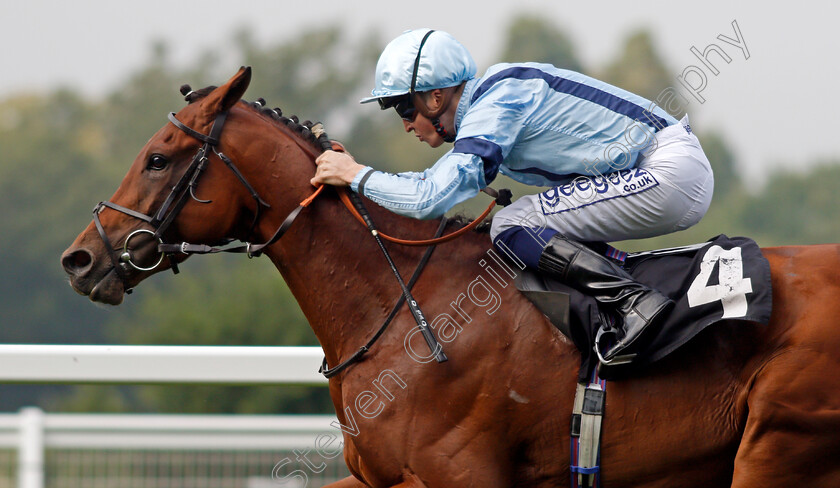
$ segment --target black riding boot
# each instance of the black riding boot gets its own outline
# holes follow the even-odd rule
[[[636,281],[624,270],[603,256],[580,244],[568,240],[557,234],[550,239],[539,260],[539,270],[595,299],[601,304],[609,305],[620,314],[622,334],[618,334],[618,340],[606,353],[601,354],[603,361],[610,361],[640,338],[646,330],[651,329],[657,318],[667,314],[662,313],[673,305],[672,301],[658,292]]]

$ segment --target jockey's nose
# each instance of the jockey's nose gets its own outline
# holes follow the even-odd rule
[[[413,125],[412,127],[413,122],[405,121],[407,120],[403,119],[402,122],[404,125],[404,127],[405,131],[410,133],[413,129]]]
[[[62,256],[61,263],[65,271],[71,276],[78,277],[86,275],[90,270],[94,261],[92,253],[86,249],[82,248],[74,250],[71,248],[66,251]]]

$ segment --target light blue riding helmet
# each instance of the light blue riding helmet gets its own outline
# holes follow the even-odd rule
[[[429,29],[417,29],[404,32],[385,47],[377,63],[375,74],[375,88],[371,91],[372,96],[362,99],[359,103],[368,103],[378,99],[404,95],[414,91],[420,92],[455,86],[474,77],[477,69],[473,58],[464,46],[448,33]]]

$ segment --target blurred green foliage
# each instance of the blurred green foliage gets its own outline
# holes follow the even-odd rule
[[[536,15],[523,15],[512,20],[507,32],[507,39],[506,44],[499,58],[499,62],[537,62],[551,64],[560,68],[576,71],[583,71],[583,64],[578,60],[572,41],[565,32]]]
[[[631,34],[625,41],[624,47],[619,56],[608,64],[601,72],[596,72],[596,76],[600,78],[651,100],[657,100],[659,94],[672,85],[674,78],[671,70],[666,66],[656,49],[654,40],[650,32],[643,30]],[[681,116],[684,114],[672,114]]]
[[[241,61],[234,66],[222,62],[212,53],[198,53],[192,66],[172,66],[163,43],[153,45],[148,61],[103,99],[90,100],[69,89],[0,99],[0,318],[0,341],[7,343],[81,343],[251,345],[318,345],[282,278],[266,259],[253,261],[232,257],[196,257],[184,264],[182,275],[160,274],[147,281],[119,308],[96,307],[77,295],[66,284],[58,257],[90,220],[92,206],[111,195],[142,144],[165,123],[165,115],[184,104],[177,87],[186,82],[195,88],[225,82],[239,64],[252,65],[254,77],[246,99],[262,97],[288,114],[325,122],[331,136],[341,140],[359,160],[389,171],[419,170],[429,166],[445,149],[431,150],[406,133],[393,112],[381,113],[373,104],[360,107],[355,103],[370,87],[374,63],[385,41],[375,34],[351,43],[339,28],[324,28],[287,42],[260,47],[244,30],[231,39]],[[839,237],[840,165],[831,160],[802,173],[774,173],[763,187],[746,186],[735,156],[720,133],[699,134],[716,174],[716,194],[709,213],[700,224],[682,233],[619,245],[628,250],[672,246],[702,241],[720,233],[752,236],[763,245],[835,242]],[[207,387],[6,387],[0,388],[0,410],[14,409],[31,402],[53,409],[87,411],[244,412],[331,412],[325,388]],[[653,99],[673,81],[674,70],[664,64],[648,31],[633,32],[613,60],[601,68],[583,67],[567,34],[534,15],[512,19],[499,61],[542,61],[589,73]],[[453,210],[474,214],[488,203],[484,196]],[[516,195],[537,191],[501,178],[493,186],[512,186]]]

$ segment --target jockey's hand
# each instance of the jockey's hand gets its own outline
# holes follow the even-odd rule
[[[321,154],[315,161],[317,168],[316,174],[311,180],[312,185],[326,184],[338,186],[346,186],[350,184],[358,172],[364,168],[364,166],[356,162],[354,158],[349,154],[345,152],[339,152],[328,150]]]

